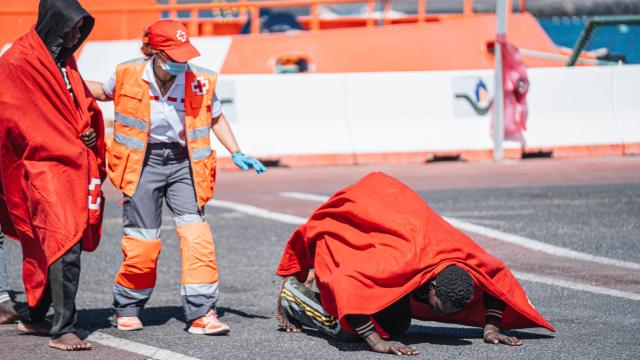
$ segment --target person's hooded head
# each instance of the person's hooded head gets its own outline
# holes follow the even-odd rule
[[[95,20],[80,4],[77,0],[40,0],[39,7],[38,18],[35,29],[56,62],[63,63],[76,51],[88,36],[93,28]]]

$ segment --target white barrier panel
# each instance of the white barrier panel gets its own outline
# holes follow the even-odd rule
[[[415,72],[291,75],[253,75],[222,77],[237,84],[237,128],[244,133],[239,138],[259,156],[326,154],[375,153],[431,152],[490,150],[493,146],[490,136],[490,112],[461,116],[454,103],[456,99],[453,86],[458,78],[482,79],[492,87],[493,78],[490,71],[461,71],[455,72]],[[529,69],[530,81],[528,130],[525,134],[528,148],[548,148],[605,145],[622,145],[624,135],[626,142],[638,142],[638,105],[631,97],[640,82],[634,81],[640,73],[640,67],[615,68],[611,67],[573,68]],[[518,148],[517,143],[507,143],[507,148]],[[614,107],[620,119],[620,127],[616,121]],[[614,80],[613,71],[621,71]]]
[[[125,61],[142,56],[140,52],[141,42],[132,40],[117,41],[91,41],[86,43],[82,50],[78,59],[78,69],[85,80],[104,82],[115,72],[116,65]],[[103,113],[104,120],[113,121],[114,117],[114,109],[113,102],[97,102]]]
[[[528,130],[525,135],[529,147],[546,147],[621,144],[622,138],[616,124],[613,111],[613,81],[610,67],[565,67],[563,68],[547,68],[529,69],[528,73],[531,85],[527,99],[529,107]]]
[[[236,117],[229,119],[243,151],[256,156],[269,157],[280,155],[300,155],[333,153],[346,154],[353,153],[349,131],[346,124],[345,109],[344,76],[337,74],[307,75],[290,75],[253,75],[221,76],[220,83],[233,83],[235,95],[230,101],[234,102]],[[217,151],[222,146],[215,142]],[[218,153],[224,155],[226,150]]]
[[[614,82],[614,107],[616,119],[623,139],[623,144],[640,144],[640,102],[639,98],[640,90],[640,64],[633,66],[621,66],[612,68]]]
[[[218,94],[223,102],[223,108],[244,151],[258,157],[273,158],[284,155],[306,155],[433,152],[485,151],[494,148],[489,132],[490,112],[486,111],[493,94],[493,71],[453,71],[449,72],[418,72],[258,75],[220,75]],[[608,67],[540,68],[529,69],[530,82],[528,131],[524,133],[529,148],[547,148],[634,144],[640,144],[640,103],[635,98],[640,91],[640,66]],[[80,70],[86,79],[103,81],[113,72],[117,63],[140,56],[139,41],[88,42],[82,53],[79,62]],[[232,40],[225,37],[192,39],[202,54],[194,63],[219,72]],[[104,106],[105,118],[112,119],[113,107]],[[214,141],[220,156],[228,156],[221,145]],[[518,147],[515,143],[506,143],[506,148]]]
[[[347,74],[346,92],[347,120],[353,135],[354,146],[357,153],[434,151],[490,149],[492,145],[489,129],[489,116],[454,117],[454,99],[452,85],[452,75],[484,76],[490,73],[478,71],[476,72],[411,72]]]

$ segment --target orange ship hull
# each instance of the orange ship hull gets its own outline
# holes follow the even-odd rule
[[[298,22],[308,31],[239,35],[240,29],[255,11],[248,7],[238,10],[234,18],[184,19],[193,36],[232,36],[232,42],[220,72],[224,74],[256,74],[276,72],[274,65],[283,59],[302,58],[308,63],[310,71],[320,73],[412,71],[480,69],[493,69],[493,59],[486,46],[495,38],[496,17],[492,14],[474,14],[467,10],[462,14],[429,15],[425,14],[380,20],[381,24],[375,18],[349,17],[330,19],[318,17],[299,17]],[[203,10],[207,5],[190,6],[180,5],[170,7],[157,5],[154,0],[143,0],[110,2],[108,8],[100,0],[85,0],[81,3],[96,17],[96,25],[88,41],[139,39],[145,26],[178,9]],[[533,16],[527,13],[509,14],[508,39],[520,48],[559,55],[559,51]],[[4,24],[0,37],[0,44],[9,43],[29,29],[37,20],[37,0],[9,1],[0,10],[0,23]],[[562,66],[562,61],[526,57],[525,53],[525,61],[528,67]]]

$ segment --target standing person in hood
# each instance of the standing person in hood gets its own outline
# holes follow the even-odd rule
[[[124,331],[141,330],[143,326],[140,315],[155,286],[157,260],[161,250],[160,232],[164,200],[172,213],[180,243],[182,262],[182,302],[190,333],[200,335],[215,335],[229,333],[230,327],[220,321],[215,310],[219,292],[218,267],[213,237],[204,213],[206,203],[213,197],[216,169],[216,152],[211,149],[210,131],[214,133],[223,146],[231,153],[233,162],[245,171],[252,167],[258,174],[266,171],[264,165],[256,159],[242,153],[229,124],[222,112],[222,105],[216,94],[217,73],[194,65],[188,61],[200,55],[197,49],[191,44],[187,30],[181,23],[173,20],[162,20],[151,25],[144,34],[142,50],[145,57],[128,61],[117,66],[114,74],[103,84],[99,82],[88,82],[93,95],[100,101],[114,100],[115,109],[114,136],[108,147],[108,172],[113,185],[124,193],[122,247],[124,259],[116,277],[113,291],[117,328]]]
[[[80,339],[76,332],[76,313],[75,300],[80,278],[80,256],[82,250],[91,251],[97,247],[100,236],[103,202],[100,186],[106,175],[104,161],[104,127],[101,113],[78,71],[73,54],[90,33],[95,20],[80,5],[77,0],[42,0],[39,5],[38,23],[28,33],[18,38],[0,60],[0,81],[6,85],[0,96],[0,218],[3,233],[21,242],[23,254],[23,279],[29,310],[18,324],[18,332],[26,334],[50,334],[50,347],[65,350],[91,350],[91,344]],[[46,322],[45,317],[51,304],[54,311],[53,323]]]

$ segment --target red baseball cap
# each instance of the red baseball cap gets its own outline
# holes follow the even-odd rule
[[[173,60],[177,62],[186,62],[191,59],[201,55],[198,51],[190,42],[186,27],[182,23],[172,20],[161,20],[151,25],[148,29],[148,37],[149,43],[153,49],[160,50],[164,52]]]

